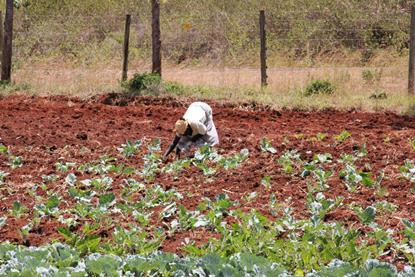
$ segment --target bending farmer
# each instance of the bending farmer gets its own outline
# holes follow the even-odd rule
[[[176,148],[176,153],[179,157],[181,152],[186,152],[190,150],[192,146],[200,147],[206,145],[213,146],[219,144],[219,139],[213,120],[212,110],[210,106],[203,102],[194,102],[189,107],[183,117],[176,122],[175,127],[176,136],[163,156],[163,160],[166,160],[168,155]]]

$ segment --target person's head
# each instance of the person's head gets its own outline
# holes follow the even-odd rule
[[[176,121],[175,126],[175,131],[177,136],[181,136],[190,135],[192,131],[190,126],[188,122],[184,118],[180,118],[180,119]]]

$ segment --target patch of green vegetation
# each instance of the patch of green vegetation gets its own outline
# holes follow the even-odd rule
[[[340,221],[328,220],[328,216],[344,206],[345,196],[329,196],[331,180],[341,177],[350,190],[355,192],[363,186],[379,189],[384,175],[383,170],[375,180],[373,173],[359,171],[358,164],[369,154],[365,144],[336,159],[337,154],[304,152],[289,148],[279,155],[269,139],[262,138],[254,151],[268,153],[272,163],[278,163],[279,169],[272,169],[257,179],[258,189],[247,190],[239,197],[234,198],[223,192],[235,193],[225,189],[217,195],[201,196],[196,189],[190,197],[201,197],[188,209],[182,205],[185,195],[168,185],[167,178],[162,174],[184,177],[191,173],[202,186],[205,182],[222,181],[224,170],[231,171],[229,176],[242,173],[233,169],[250,162],[249,151],[245,149],[231,155],[221,155],[212,148],[204,145],[192,157],[166,164],[161,163],[162,141],[158,138],[135,140],[130,140],[118,147],[114,147],[115,157],[107,155],[78,165],[59,158],[54,167],[56,174],[43,175],[42,181],[47,183],[17,190],[10,197],[25,195],[24,204],[16,199],[0,219],[0,229],[17,218],[25,219],[25,225],[16,229],[23,241],[28,242],[30,234],[37,231],[41,222],[59,222],[58,232],[65,244],[57,243],[28,248],[7,243],[0,244],[0,274],[13,275],[18,272],[26,276],[49,275],[155,276],[188,275],[244,276],[253,275],[269,276],[288,275],[313,276],[319,272],[327,276],[331,274],[356,274],[360,276],[397,276],[397,270],[393,265],[376,261],[390,251],[400,260],[405,258],[411,265],[415,260],[415,223],[403,219],[404,230],[398,232],[404,239],[397,242],[392,233],[377,224],[378,215],[393,214],[399,207],[384,200],[364,207],[351,203],[350,208],[365,227],[364,233],[352,224],[347,225]],[[282,170],[298,182],[301,178],[307,185],[307,191],[301,190],[305,197],[305,208],[300,219],[293,215],[293,204],[290,199],[279,202],[271,191],[277,170]],[[205,230],[214,235],[202,246],[190,237],[185,237],[179,249],[184,253],[181,257],[159,251],[164,241],[177,235]],[[407,160],[402,168],[402,176],[410,181],[414,179],[414,163]],[[134,160],[134,168],[126,173],[124,165],[117,160]],[[269,200],[269,204],[261,205],[261,212],[251,208],[259,200]],[[9,147],[0,145],[0,155],[11,155]],[[404,270],[414,272],[409,266]],[[0,177],[8,174],[0,171]],[[47,187],[56,182],[56,187]]]
[[[123,87],[125,87],[128,91],[132,92],[136,92],[138,93],[145,90],[154,90],[159,87],[161,83],[161,79],[160,75],[152,73],[144,73],[142,74],[136,73],[132,78],[124,83],[123,82]]]
[[[28,91],[32,88],[31,87],[28,83],[22,82],[24,83],[16,83],[12,82],[12,83],[5,81],[0,81],[0,95],[4,94],[5,95],[9,94],[10,93],[21,91],[27,92]]]
[[[333,84],[329,81],[325,80],[317,80],[313,81],[305,88],[304,93],[305,96],[309,96],[321,94],[325,95],[329,95],[334,93],[336,89]]]

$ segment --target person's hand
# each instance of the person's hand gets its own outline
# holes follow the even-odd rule
[[[162,161],[163,163],[167,162],[168,158],[168,156],[164,154],[162,158]]]

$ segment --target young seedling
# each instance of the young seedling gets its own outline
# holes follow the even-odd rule
[[[270,141],[266,138],[262,138],[260,142],[260,148],[262,152],[268,152],[272,154],[278,153],[277,152],[277,151],[272,145]]]
[[[375,203],[373,206],[381,213],[386,213],[391,214],[397,210],[398,208],[398,206],[385,200],[383,200],[383,201]]]
[[[127,142],[126,143],[121,145],[122,146],[116,149],[121,153],[121,154],[127,158],[132,157],[136,154],[142,144],[142,142],[141,140],[137,140],[134,142],[127,140]]]
[[[304,139],[305,137],[306,136],[302,133],[298,133],[293,135],[295,139],[300,140]]]
[[[347,140],[347,139],[351,137],[351,133],[350,133],[346,130],[342,131],[339,135],[334,136],[334,139],[338,141],[339,142],[343,142]]]
[[[295,169],[299,166],[296,165],[299,163],[301,163],[300,155],[298,154],[297,150],[286,151],[278,160],[278,162],[282,167],[283,171],[288,174],[293,174]]]
[[[409,139],[409,143],[413,151],[414,150],[415,152],[415,139]]]
[[[76,165],[76,163],[69,162],[63,163],[58,162],[56,163],[55,164],[56,171],[64,173],[69,171],[68,170],[75,167]]]
[[[270,176],[266,176],[264,177],[263,177],[261,181],[261,185],[263,185],[266,189],[270,190],[268,189],[271,189],[272,185],[271,182],[271,178]]]
[[[316,135],[316,139],[317,141],[321,141],[325,140],[328,136],[328,134],[326,133],[319,133],[317,134]]]
[[[12,208],[11,213],[14,217],[19,218],[25,214],[28,210],[24,205],[22,205],[20,201],[15,201]]]
[[[5,177],[9,175],[9,173],[0,170],[0,185],[3,185],[4,183]]]
[[[42,181],[46,183],[49,183],[54,182],[59,179],[59,176],[55,175],[56,174],[53,174],[49,175],[42,175]]]
[[[401,174],[403,177],[411,182],[415,182],[415,166],[413,162],[408,160],[406,161],[405,161],[404,165],[400,167],[400,170]]]
[[[11,155],[9,157],[9,164],[8,162],[9,166],[13,169],[16,169],[20,167],[22,167],[23,163],[23,158],[21,156],[17,156]]]
[[[77,180],[77,178],[75,174],[71,173],[67,175],[65,179],[65,183],[69,185],[70,186],[74,186],[76,184]]]
[[[351,206],[352,210],[355,212],[362,224],[367,225],[374,223],[376,215],[376,208],[372,206],[368,206],[367,208],[363,209],[362,207],[358,206]]]
[[[310,209],[311,216],[310,220],[311,220],[314,226],[316,226],[323,222],[326,215],[331,211],[341,206],[344,199],[343,197],[336,197],[336,199],[327,199],[322,192],[318,192],[315,196],[310,191],[307,195],[307,200],[309,211]]]
[[[10,151],[8,151],[8,147],[0,143],[0,154],[6,154]]]

